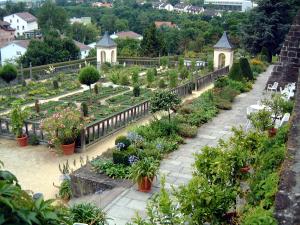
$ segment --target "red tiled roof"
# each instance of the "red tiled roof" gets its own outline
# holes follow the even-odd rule
[[[15,41],[8,42],[1,46],[0,47],[1,48],[8,46],[12,44],[15,44],[20,46],[26,49],[27,49],[29,44],[30,40],[13,40]]]
[[[175,28],[176,26],[177,25],[171,22],[165,21],[155,21],[155,25],[158,29],[159,28],[163,26],[170,27],[171,28]]]
[[[37,18],[31,14],[27,12],[22,12],[20,13],[19,13],[14,14],[18,16],[27,22],[32,22],[37,21]]]
[[[75,45],[81,50],[79,51],[84,51],[92,49],[91,48],[91,47],[80,42],[74,40]]]

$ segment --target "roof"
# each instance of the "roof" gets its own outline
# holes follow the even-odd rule
[[[80,42],[74,40],[75,45],[81,50],[79,51],[84,51],[92,49],[91,48],[91,47]]]
[[[175,5],[174,8],[181,9],[183,9],[189,6],[187,4],[179,3]]]
[[[16,13],[14,14],[18,16],[27,22],[32,22],[37,21],[37,18],[31,14],[27,12],[23,12],[19,13]]]
[[[104,35],[101,40],[98,41],[96,45],[96,46],[103,47],[116,47],[117,45],[110,37],[107,31],[106,31]]]
[[[14,44],[24,48],[27,49],[29,44],[30,40],[13,40],[15,41],[8,42],[1,46],[0,47],[1,48],[3,48],[12,44]]]
[[[130,39],[138,39],[142,37],[143,36],[132,31],[122,31],[120,32],[119,32],[115,34],[118,38],[123,39],[129,38]]]
[[[174,28],[176,27],[176,24],[172,23],[173,22],[163,21],[155,21],[155,25],[158,29],[159,28],[163,26]]]
[[[233,49],[233,48],[228,39],[227,33],[225,32],[224,32],[221,38],[217,43],[218,44],[214,45],[214,48],[231,49]]]
[[[2,30],[9,31],[15,31],[15,28],[14,30],[11,26],[10,28],[10,24],[8,22],[0,20],[0,27]]]

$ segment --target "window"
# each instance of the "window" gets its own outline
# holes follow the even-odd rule
[[[22,26],[23,31],[24,30],[24,26]]]
[[[17,30],[19,30],[19,26],[17,26]]]
[[[19,51],[16,52],[17,55],[21,55],[21,52]]]
[[[10,18],[10,23],[12,23],[12,20]]]
[[[17,23],[19,23],[19,20],[17,18]]]

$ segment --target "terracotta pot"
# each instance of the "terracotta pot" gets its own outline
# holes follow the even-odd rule
[[[150,179],[147,177],[143,177],[141,181],[138,184],[139,191],[144,192],[150,192],[151,190],[151,188],[153,179],[154,178]]]
[[[276,128],[272,128],[268,130],[268,133],[269,137],[273,137],[276,136],[277,132],[277,129]]]
[[[249,173],[250,169],[250,166],[248,165],[240,169],[240,172],[244,174]]]
[[[74,143],[65,145],[61,145],[61,147],[63,151],[64,155],[72,155],[74,153],[75,147],[75,141]]]
[[[20,137],[17,137],[17,141],[20,147],[24,147],[28,145],[28,136],[27,135],[23,135],[23,136],[19,138]]]

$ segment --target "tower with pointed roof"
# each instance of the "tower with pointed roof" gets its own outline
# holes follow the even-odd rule
[[[100,40],[96,43],[97,57],[97,67],[100,67],[100,65],[106,62],[113,64],[115,64],[117,61],[117,45],[110,37],[107,31],[105,33],[101,40]]]
[[[230,42],[229,40],[226,32],[224,32],[221,38],[214,47],[214,69],[216,70],[220,68],[228,66],[231,68],[232,64],[233,66],[234,51],[233,47]]]

